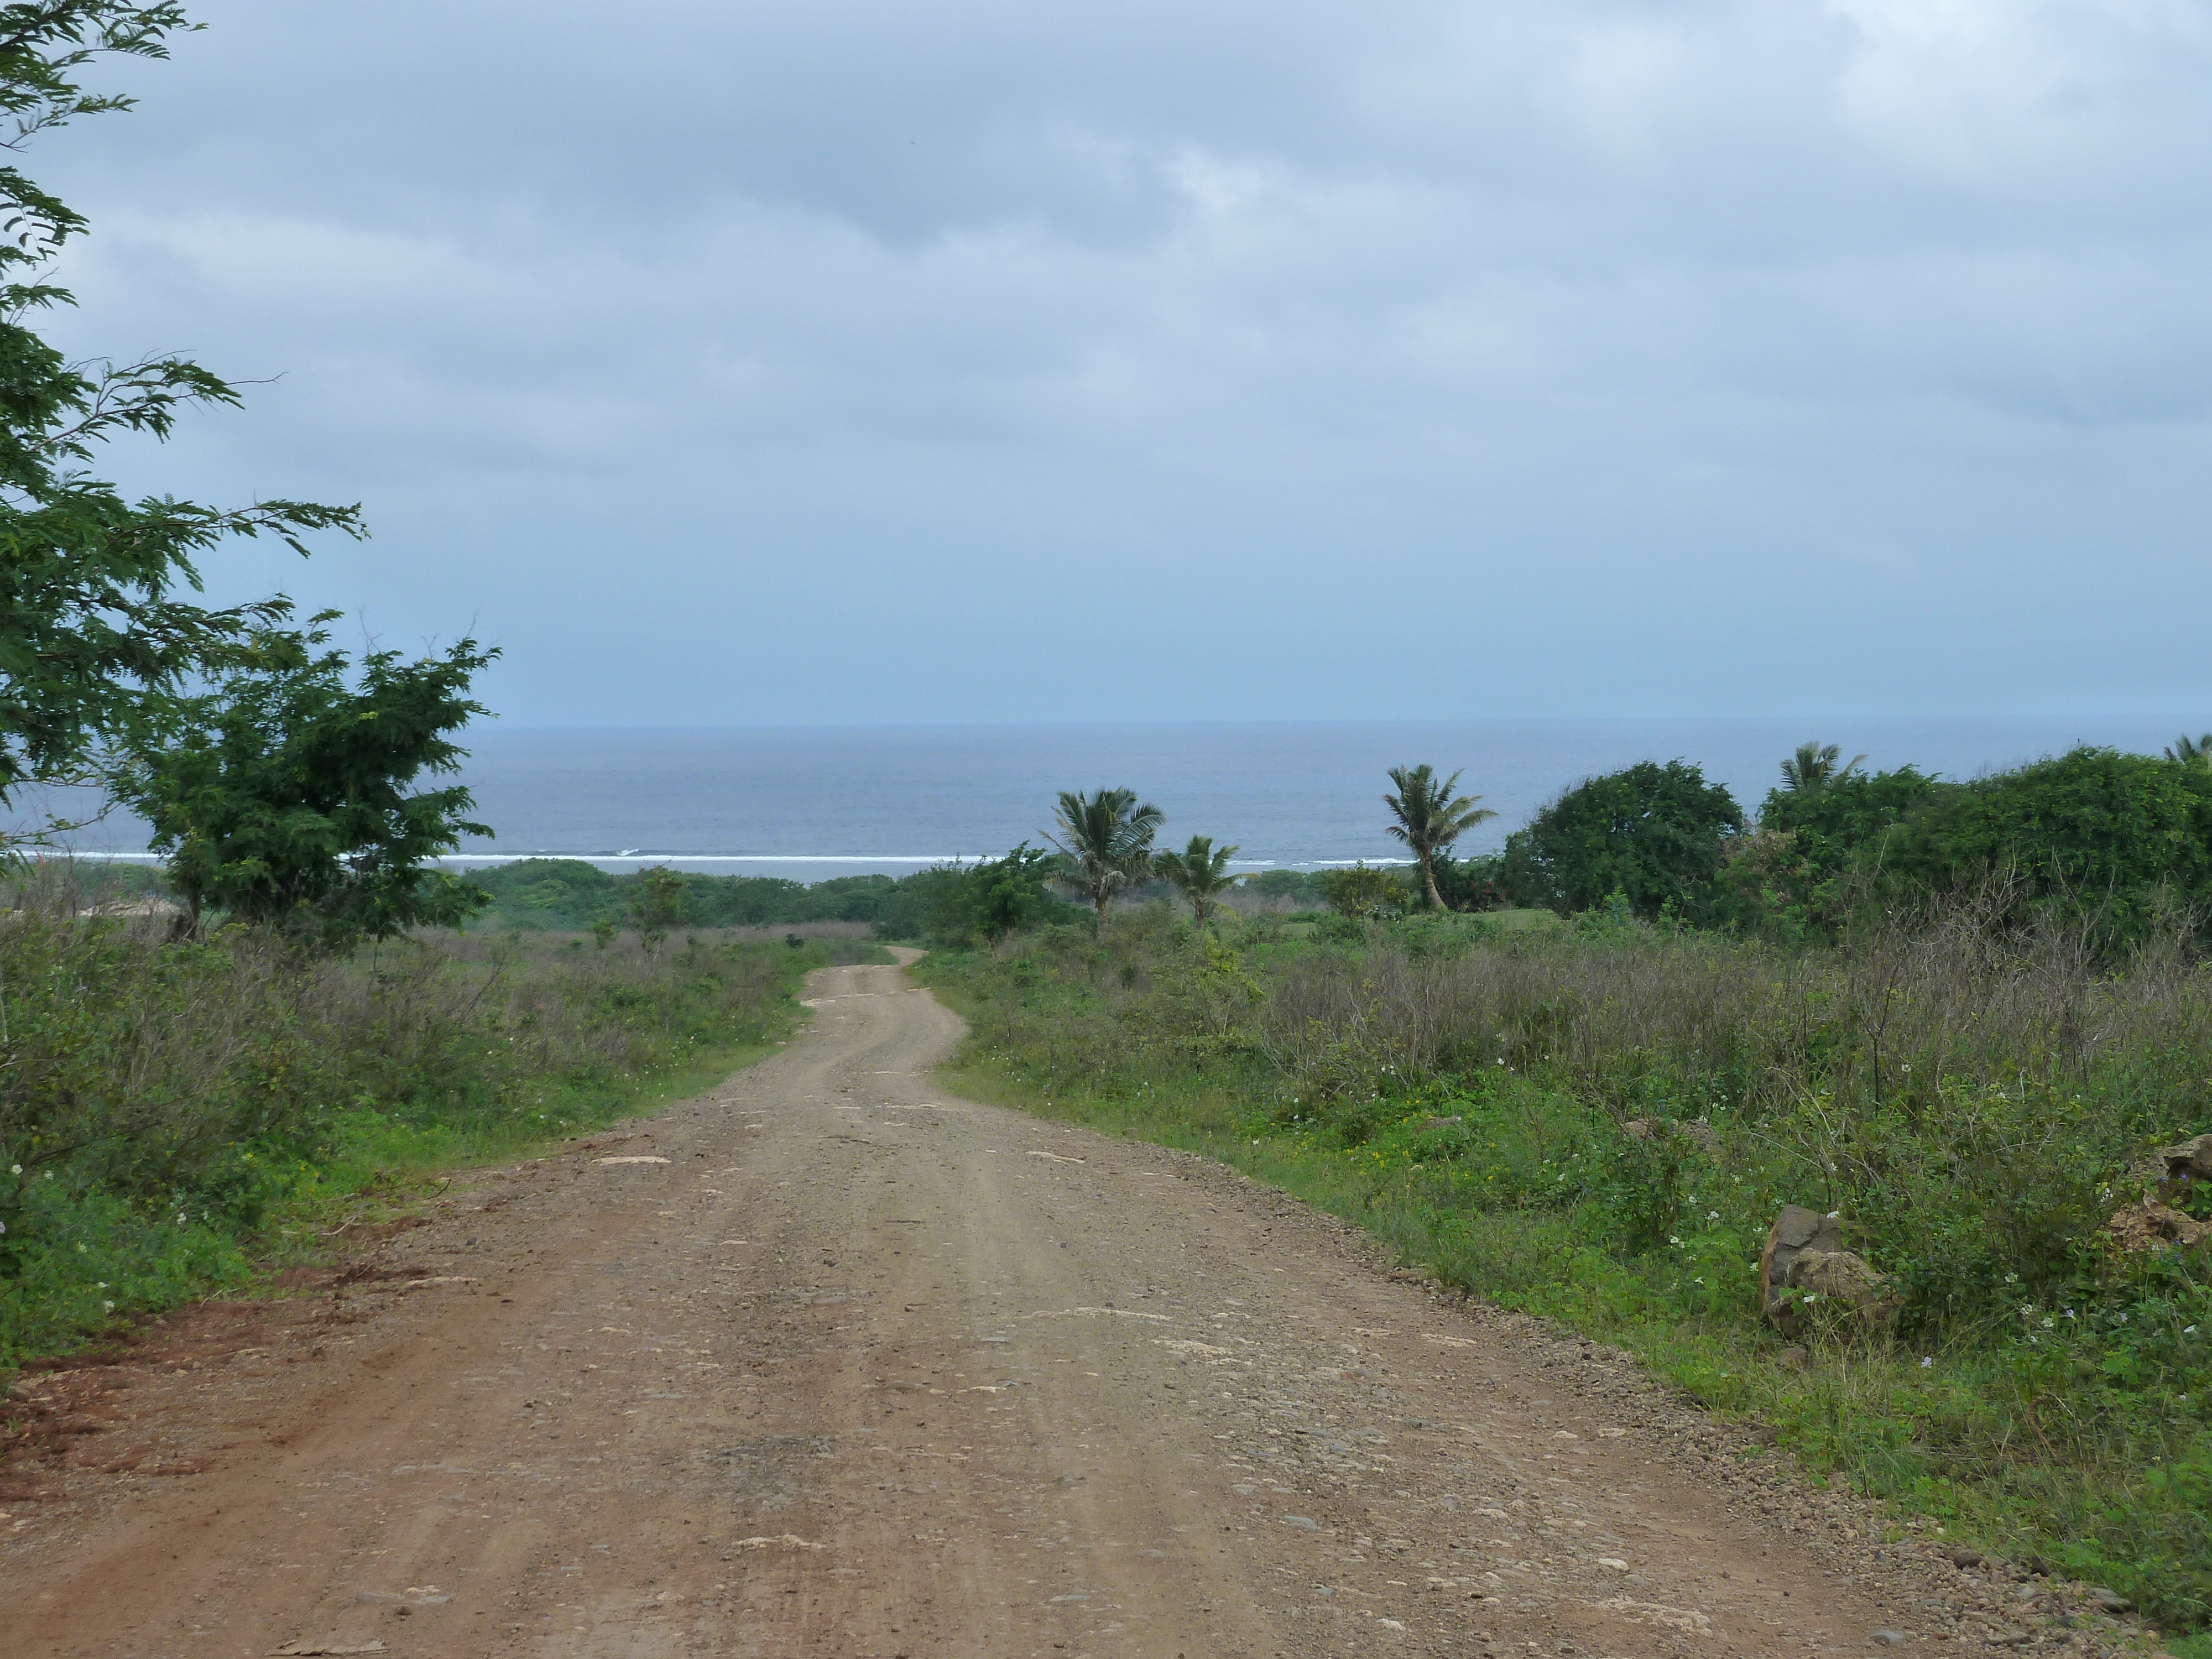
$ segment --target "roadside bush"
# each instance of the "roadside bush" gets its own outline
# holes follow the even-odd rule
[[[653,1089],[785,1029],[799,977],[829,958],[880,952],[863,942],[732,945],[690,937],[650,957],[629,942],[602,951],[546,939],[436,935],[387,942],[343,957],[303,953],[268,933],[231,929],[199,942],[171,943],[164,918],[104,919],[66,904],[0,914],[0,1366],[240,1272],[249,1254],[282,1246],[287,1226],[388,1169],[482,1156],[608,1121]]]

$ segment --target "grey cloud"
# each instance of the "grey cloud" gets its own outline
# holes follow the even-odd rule
[[[65,331],[76,349],[189,346],[228,373],[284,376],[161,453],[129,455],[132,478],[201,495],[299,492],[366,501],[380,539],[298,567],[246,552],[218,580],[354,605],[402,638],[477,623],[511,647],[495,695],[522,720],[1188,716],[2142,707],[2212,698],[2188,619],[2204,607],[2212,353],[2212,8],[2179,0],[1464,4],[1061,8],[988,4],[283,6],[234,0],[167,65],[131,69],[142,112],[83,125],[34,158],[96,225],[63,270],[85,302]],[[1086,652],[1127,672],[1070,673]],[[1410,689],[1407,660],[1449,664]]]

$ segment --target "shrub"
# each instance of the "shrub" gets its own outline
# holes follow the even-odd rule
[[[1339,915],[1356,919],[1385,919],[1401,915],[1413,906],[1417,896],[1410,882],[1391,871],[1366,866],[1363,861],[1350,867],[1327,871],[1321,875],[1320,886],[1327,906]]]
[[[2199,765],[2086,747],[2008,773],[1932,792],[1883,844],[1881,864],[1893,883],[1922,901],[2001,878],[2011,925],[2025,925],[2035,911],[2050,908],[2093,917],[2100,941],[2122,945],[2145,937],[2163,913],[2212,903],[2212,772]]]
[[[1665,913],[1688,921],[1705,921],[1714,910],[1715,884],[1729,841],[1743,830],[1742,814],[1725,787],[1705,783],[1698,767],[1677,759],[1662,765],[1648,762],[1577,784],[1536,813],[1528,826],[1509,837],[1500,871],[1504,884],[1517,902],[1569,914],[1589,909],[1619,892],[1638,917],[1652,920]]]
[[[270,935],[230,928],[205,941],[170,943],[164,925],[88,917],[66,906],[0,913],[0,1366],[233,1272],[290,1210],[370,1178],[384,1163],[463,1158],[608,1121],[653,1085],[736,1045],[764,1041],[782,1025],[798,976],[823,959],[823,947],[697,943],[648,958],[635,945],[578,952],[514,939],[421,937],[343,957],[305,954]]]
[[[1732,842],[1721,878],[1722,908],[1732,921],[1752,929],[1832,939],[1869,896],[1875,875],[1883,868],[1887,840],[1905,818],[1947,786],[1910,766],[1883,773],[1843,772],[1814,787],[1770,791],[1761,808],[1756,832]]]

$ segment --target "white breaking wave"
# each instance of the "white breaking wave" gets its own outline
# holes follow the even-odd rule
[[[494,866],[538,859],[579,861],[598,865],[629,864],[646,866],[669,862],[720,865],[912,865],[919,868],[947,864],[972,865],[1004,857],[1004,854],[964,854],[927,855],[708,854],[674,852],[643,854],[633,850],[617,854],[538,851],[526,853],[447,854],[431,861],[442,865]],[[1231,860],[1230,869],[1252,871],[1349,867],[1363,860],[1329,860],[1289,865],[1268,860]],[[80,850],[68,855],[81,859],[122,862],[158,863],[162,856],[153,853]],[[1380,858],[1364,860],[1370,867],[1412,865],[1411,860]]]
[[[435,860],[442,864],[471,865],[498,865],[534,859],[564,860],[605,864],[625,863],[648,865],[671,860],[703,864],[813,863],[817,864],[912,864],[923,866],[944,863],[973,863],[998,858],[1003,854],[984,854],[923,855],[709,854],[675,852],[645,854],[630,851],[617,854],[539,851],[528,853],[490,854],[450,854]]]

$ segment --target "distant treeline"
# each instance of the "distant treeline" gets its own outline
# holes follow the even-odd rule
[[[834,921],[875,923],[896,902],[900,883],[884,875],[842,877],[810,885],[776,878],[678,873],[683,884],[681,926],[714,928]],[[613,874],[580,860],[536,858],[469,872],[465,880],[491,896],[490,923],[507,929],[585,931],[601,921],[628,927],[641,881],[639,874]]]
[[[927,869],[900,878],[878,873],[836,878],[809,884],[778,878],[672,872],[682,884],[678,927],[698,929],[798,926],[823,922],[866,923],[876,938],[963,943],[979,933],[994,935],[1048,921],[1082,921],[1085,911],[1054,890],[1050,858],[1025,848],[1006,859]],[[491,899],[483,924],[506,930],[586,932],[598,927],[632,927],[643,887],[642,873],[614,874],[580,860],[535,858],[472,872],[464,878]],[[1239,890],[1250,900],[1274,908],[1322,909],[1328,905],[1327,872],[1278,869],[1248,878]],[[1164,896],[1164,883],[1133,889],[1136,900]]]
[[[1481,883],[1498,901],[1572,914],[1612,906],[1638,916],[1747,932],[1830,937],[1864,914],[1911,911],[1969,889],[2015,921],[2052,906],[2093,918],[2106,938],[2138,939],[2160,913],[2212,913],[2212,771],[2204,745],[2187,739],[2158,757],[2088,746],[1969,782],[1945,780],[1908,766],[1878,773],[1841,760],[1834,746],[1806,745],[1787,763],[1754,818],[1689,763],[1644,763],[1575,785],[1541,810],[1492,857],[1461,861],[1455,872],[1464,887]]]
[[[1806,744],[1780,766],[1780,780],[1752,814],[1688,761],[1648,762],[1577,782],[1542,807],[1494,854],[1434,859],[1437,897],[1454,911],[1539,908],[1569,916],[1593,912],[1781,939],[1833,939],[1859,919],[1916,914],[1969,893],[1990,921],[2010,927],[2061,915],[2107,945],[2143,939],[2163,915],[2194,929],[2212,915],[2212,738],[2183,739],[2160,757],[2087,746],[1969,781],[1950,781],[1910,766],[1871,772],[1831,745]],[[1410,869],[1362,866],[1304,876],[1274,872],[1247,890],[1306,883],[1331,909],[1379,919],[1421,908],[1424,895]]]
[[[1495,854],[1434,859],[1438,896],[1451,909],[1546,908],[1565,915],[1610,908],[1637,918],[1765,934],[1829,938],[1869,909],[1893,912],[1970,887],[2021,919],[2055,902],[2074,914],[2094,913],[2106,938],[2136,939],[2160,911],[2212,915],[2212,769],[2203,747],[2187,740],[2159,757],[2087,747],[1972,781],[1950,781],[1908,766],[1876,773],[1811,744],[1781,765],[1781,781],[1752,815],[1691,762],[1645,763],[1576,783],[1544,806]],[[878,938],[953,943],[1079,916],[1054,856],[1026,846],[1005,859],[894,877],[863,874],[805,884],[777,878],[678,874],[681,927],[702,928],[865,922]],[[511,929],[582,930],[631,926],[645,875],[613,875],[580,860],[535,859],[471,873],[465,880],[490,898],[492,925]],[[1410,870],[1363,866],[1351,871],[1270,871],[1244,879],[1229,898],[1235,908],[1338,910],[1376,917],[1419,908],[1423,896]],[[1121,902],[1166,896],[1165,886],[1138,880],[1122,890]]]
[[[787,927],[825,922],[866,923],[877,939],[967,940],[981,933],[996,933],[1080,911],[1050,892],[1043,856],[1026,848],[1003,860],[936,867],[898,878],[878,873],[836,878],[809,884],[779,878],[715,875],[678,872],[615,875],[580,860],[537,858],[473,872],[465,879],[489,896],[489,926],[511,930],[586,931],[633,927],[650,880],[673,878],[681,887],[673,926],[690,929]],[[981,915],[996,887],[1014,889],[999,896],[1005,925],[990,927]]]

